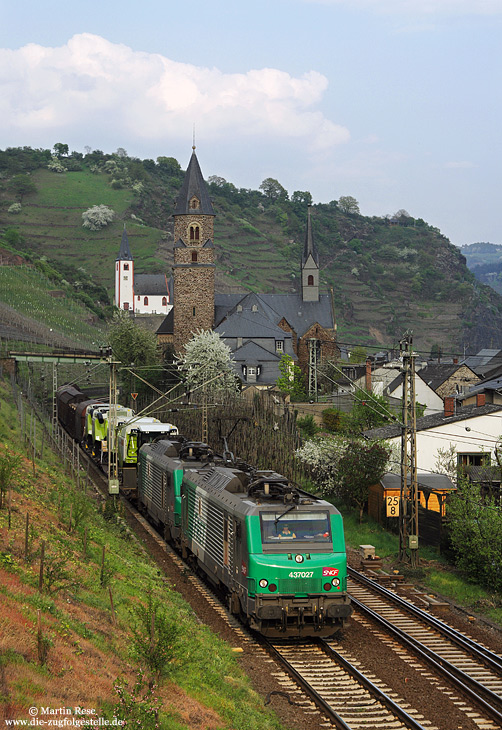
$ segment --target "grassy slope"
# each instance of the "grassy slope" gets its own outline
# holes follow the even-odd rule
[[[334,290],[340,341],[361,341],[390,346],[408,329],[414,330],[415,347],[425,350],[440,342],[445,352],[467,342],[474,350],[489,340],[498,340],[502,315],[502,299],[486,287],[476,285],[458,249],[436,230],[422,222],[412,226],[391,226],[382,219],[343,214],[333,203],[313,207],[314,234],[321,256],[321,284]],[[0,195],[0,226],[15,225],[25,237],[31,250],[59,261],[69,260],[89,272],[112,293],[113,281],[113,263],[119,247],[123,226],[126,221],[137,273],[169,272],[172,264],[172,201],[176,193],[176,186],[149,171],[144,194],[136,195],[129,189],[114,190],[110,185],[110,175],[92,172],[84,165],[83,171],[58,175],[41,168],[31,173],[39,192],[27,197],[20,215],[7,214],[7,207],[13,200],[7,186]],[[289,202],[273,203],[254,191],[226,191],[210,185],[216,213],[215,238],[217,249],[217,286],[219,290],[292,291],[297,284],[306,222],[306,208]],[[82,227],[81,214],[87,207],[103,203],[117,211],[116,220],[103,231],[91,232]],[[131,210],[146,222],[144,226],[131,218]]]
[[[105,521],[93,500],[77,491],[63,474],[56,458],[45,449],[45,459],[37,462],[35,475],[22,450],[17,414],[12,406],[5,382],[0,380],[0,455],[19,454],[22,465],[13,486],[11,529],[6,508],[0,510],[0,718],[29,719],[27,710],[29,706],[70,707],[77,705],[96,709],[98,715],[111,718],[117,699],[112,686],[117,677],[122,677],[132,686],[135,674],[135,662],[131,655],[131,608],[145,600],[145,594],[150,586],[182,633],[166,676],[157,691],[162,703],[161,728],[175,730],[193,728],[191,718],[196,718],[196,727],[268,730],[280,727],[272,713],[265,710],[240,669],[230,648],[197,621],[189,606],[160,578],[156,567],[138,544],[122,526]],[[41,540],[45,543],[46,568],[51,568],[55,579],[51,591],[37,592]],[[37,659],[37,609],[41,611],[42,631],[49,643],[46,665],[42,667]],[[30,513],[29,560],[24,560],[25,514]],[[106,548],[106,586],[100,586],[100,564],[103,544]],[[108,585],[112,587],[118,627],[112,626]],[[88,553],[85,560],[82,553],[84,525],[88,530]],[[69,531],[70,504],[72,508],[73,526]]]
[[[41,273],[33,268],[17,266],[2,266],[0,270],[0,282],[1,300],[31,320],[30,328],[37,332],[36,322],[45,325],[45,329],[40,329],[40,334],[47,335],[46,328],[52,328],[55,332],[60,333],[70,341],[81,346],[106,343],[106,337],[104,324],[94,322],[88,310],[78,302],[65,298],[54,298],[48,293],[57,287]],[[9,313],[4,311],[1,316],[5,324],[9,321]]]

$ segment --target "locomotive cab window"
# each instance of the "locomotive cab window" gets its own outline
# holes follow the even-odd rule
[[[261,512],[260,517],[261,523],[262,545],[278,547],[284,550],[292,543],[305,545],[306,544],[322,549],[327,547],[331,549],[332,542],[330,521],[328,512],[301,512],[284,514],[284,510],[277,512]]]

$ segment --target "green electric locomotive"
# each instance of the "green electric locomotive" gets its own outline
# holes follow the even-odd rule
[[[272,471],[258,471],[242,464],[240,468],[212,455],[207,446],[161,441],[141,448],[139,463],[139,500],[145,510],[193,562],[217,585],[226,590],[230,611],[244,619],[253,628],[270,637],[289,637],[330,636],[343,626],[351,612],[347,586],[346,558],[342,517],[332,505],[296,488],[284,477]]]

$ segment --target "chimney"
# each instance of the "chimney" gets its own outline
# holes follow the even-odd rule
[[[444,400],[444,418],[449,417],[454,415],[455,413],[455,404],[454,406],[455,401],[454,397],[449,396],[451,397],[445,397]]]
[[[485,393],[480,393],[476,394],[476,406],[479,407],[484,406],[486,403],[486,398]]]
[[[372,390],[371,366],[371,362],[369,358],[366,361],[365,383],[365,387],[366,391],[371,392]]]
[[[453,364],[458,364],[458,357],[454,357],[453,360]]]

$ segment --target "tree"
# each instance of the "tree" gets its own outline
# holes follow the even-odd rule
[[[497,499],[482,493],[481,486],[466,479],[460,479],[457,492],[451,495],[448,505],[448,521],[450,542],[455,554],[456,564],[465,574],[478,583],[495,592],[502,591],[502,512]]]
[[[288,394],[292,399],[296,400],[305,399],[306,395],[303,376],[301,369],[294,362],[290,355],[283,354],[279,363],[279,370],[281,374],[276,383],[281,392]]]
[[[362,389],[357,389],[354,395],[354,401],[351,412],[344,420],[344,428],[348,433],[359,434],[366,430],[379,427],[387,424],[394,419],[388,403],[384,396],[378,395]]]
[[[33,194],[37,191],[37,187],[29,175],[25,174],[18,174],[11,178],[9,183],[9,187],[17,197],[19,202],[22,203],[25,195]]]
[[[110,208],[104,205],[98,205],[90,208],[82,214],[83,226],[90,230],[95,231],[107,226],[115,218],[115,212]]]
[[[259,188],[264,194],[265,196],[269,198],[273,201],[282,200],[288,200],[288,193],[286,189],[275,179],[271,178],[267,178],[263,180]]]
[[[184,354],[178,357],[176,361],[180,370],[183,374],[187,387],[193,393],[198,401],[204,396],[213,398],[226,393],[235,393],[237,389],[237,379],[234,369],[234,361],[230,349],[221,338],[219,334],[210,330],[200,330],[186,343]]]
[[[356,507],[359,511],[359,522],[361,522],[364,508],[367,502],[370,486],[377,484],[385,473],[391,450],[382,442],[367,443],[358,440],[349,442],[343,455],[338,464],[339,490],[339,496],[348,504]]]
[[[148,369],[153,368],[159,364],[156,339],[153,333],[137,325],[129,314],[121,310],[115,312],[109,329],[109,343],[112,349],[113,357],[122,363],[123,367],[130,367],[132,371],[136,368],[141,368],[141,377],[150,382],[157,379],[157,371]],[[123,382],[128,391],[145,391],[149,388],[139,380],[135,378],[133,374],[128,371],[123,371]]]
[[[161,172],[174,177],[179,177],[182,171],[181,166],[177,160],[173,157],[158,156],[156,160]]]
[[[367,358],[367,352],[365,348],[361,346],[356,346],[351,351],[349,355],[349,362],[355,364],[360,363],[364,363]]]
[[[360,214],[359,206],[358,202],[354,197],[350,196],[341,196],[338,201],[338,206],[340,210],[344,213],[351,214]]]
[[[431,348],[430,355],[430,359],[432,360],[437,359],[439,363],[440,362],[442,354],[442,348],[440,344],[436,343],[434,343]]]
[[[308,440],[305,445],[296,452],[298,458],[310,468],[312,476],[317,483],[320,493],[325,496],[342,498],[347,504],[358,508],[360,521],[368,496],[369,487],[378,482],[386,471],[391,451],[386,443],[376,441],[369,444],[361,439],[350,439],[339,435]]]
[[[307,206],[312,204],[312,194],[308,191],[294,191],[291,197],[291,201],[296,204],[302,205],[303,206]]]
[[[227,183],[226,179],[220,176],[214,175],[212,175],[208,177],[208,182],[210,185],[214,185],[215,187],[220,188],[224,187]]]
[[[54,155],[58,158],[59,158],[63,156],[67,156],[69,153],[69,148],[68,144],[60,143],[56,143],[53,148],[54,152]]]

